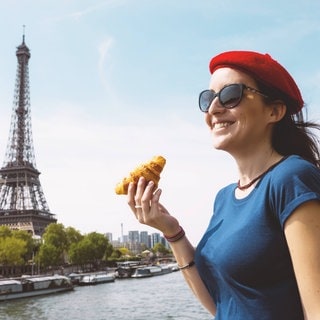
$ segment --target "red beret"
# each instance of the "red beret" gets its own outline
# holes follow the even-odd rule
[[[256,80],[269,87],[274,88],[292,99],[292,104],[287,106],[289,108],[290,114],[298,113],[302,108],[304,104],[299,88],[292,77],[285,68],[272,58],[269,54],[265,54],[249,51],[228,51],[220,54],[212,58],[210,62],[209,67],[211,74],[219,68],[227,67],[237,69],[240,71],[244,72],[251,76]]]

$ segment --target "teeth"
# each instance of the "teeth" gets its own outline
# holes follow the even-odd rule
[[[214,128],[218,129],[226,127],[230,125],[230,123],[228,122],[225,122],[221,123],[215,123]]]

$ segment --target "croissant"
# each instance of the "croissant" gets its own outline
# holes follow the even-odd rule
[[[155,188],[157,188],[160,178],[160,174],[165,166],[166,160],[163,156],[155,156],[148,162],[142,164],[138,166],[126,177],[120,182],[116,185],[115,190],[116,194],[127,194],[128,190],[128,186],[130,182],[137,183],[140,177],[142,176],[148,181],[153,181],[155,184]]]

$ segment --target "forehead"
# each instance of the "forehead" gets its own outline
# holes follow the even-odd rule
[[[220,68],[214,71],[212,75],[211,76],[209,85],[211,89],[216,90],[220,89],[226,85],[236,83],[243,83],[249,86],[255,86],[256,84],[255,80],[252,77],[245,73],[235,69],[224,67],[226,68]]]

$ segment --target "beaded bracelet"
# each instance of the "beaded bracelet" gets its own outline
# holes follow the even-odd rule
[[[169,242],[175,242],[179,240],[185,236],[185,232],[184,229],[180,226],[179,226],[180,228],[179,232],[173,236],[169,237],[165,235],[164,236],[165,239]]]
[[[191,262],[187,264],[182,266],[178,265],[179,270],[183,270],[191,267],[196,264],[194,263],[196,262],[192,261]]]

